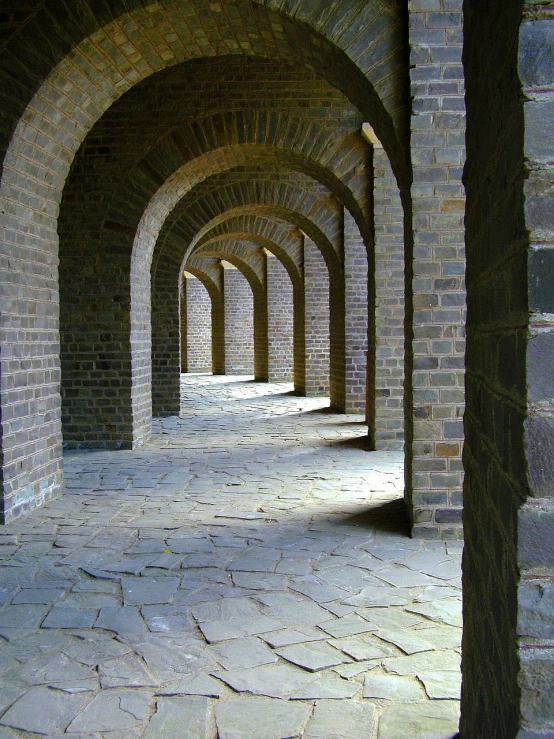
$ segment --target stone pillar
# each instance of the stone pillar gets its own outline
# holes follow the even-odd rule
[[[411,142],[413,171],[412,199],[413,207],[413,251],[407,243],[406,270],[408,285],[407,314],[412,322],[406,326],[406,495],[408,511],[413,519],[413,535],[431,538],[461,537],[462,494],[462,472],[461,449],[463,436],[464,372],[465,273],[463,220],[464,198],[461,179],[465,139],[462,55],[462,0],[413,0],[409,4],[410,71],[413,109]]]
[[[225,374],[254,375],[254,331],[253,296],[251,288],[247,280],[239,270],[227,262],[222,261],[223,271],[223,283],[225,322]]]
[[[186,356],[183,365],[183,372],[212,372],[212,331],[211,301],[207,290],[199,279],[185,272],[184,287],[186,315],[186,331],[184,335],[186,343]]]
[[[305,393],[308,397],[329,395],[329,369],[330,365],[329,326],[330,315],[329,308],[329,274],[324,258],[316,245],[309,237],[304,236],[304,273],[305,295],[305,355],[306,359],[305,374]]]
[[[345,413],[364,413],[366,398],[366,358],[364,354],[368,345],[368,262],[366,249],[357,225],[349,211],[344,209],[344,268],[345,290]]]
[[[293,378],[293,289],[291,280],[284,266],[278,258],[266,251],[267,283],[268,337],[268,382],[291,382]]]
[[[554,736],[554,482],[554,224],[552,204],[554,163],[554,22],[551,6],[537,3],[465,0],[464,61],[467,84],[468,127],[465,181],[467,193],[466,227],[468,308],[466,441],[464,452],[464,530],[466,539],[463,562],[464,611],[463,674],[461,736],[465,739],[505,738],[540,739]]]
[[[404,244],[403,210],[399,192],[388,158],[381,145],[375,144],[374,149],[374,208],[376,305],[375,310],[376,361],[375,366],[375,449],[392,451],[402,449],[404,444],[404,313],[405,309]]]

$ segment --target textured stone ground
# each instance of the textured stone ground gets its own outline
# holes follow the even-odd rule
[[[456,734],[459,687],[459,650],[461,634],[460,543],[410,541],[404,534],[401,514],[402,462],[400,453],[365,452],[361,417],[329,414],[324,399],[301,399],[285,393],[289,386],[253,383],[237,378],[186,376],[181,417],[156,421],[153,440],[138,451],[72,453],[65,456],[66,496],[0,530],[0,739],[41,736],[81,739],[288,739],[449,739]]]

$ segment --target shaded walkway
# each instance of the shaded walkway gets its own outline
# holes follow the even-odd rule
[[[283,393],[289,386],[254,383],[241,378],[185,375],[181,418],[157,420],[153,440],[137,451],[71,453],[65,456],[66,496],[0,530],[0,662],[1,698],[0,738],[42,735],[126,739],[216,739],[234,739],[331,738],[366,739],[447,739],[456,733],[461,608],[458,543],[420,542],[405,537],[401,513],[402,459],[399,453],[365,452],[361,417],[327,413],[325,400],[298,398]]]

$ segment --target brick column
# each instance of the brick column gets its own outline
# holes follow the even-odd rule
[[[376,304],[375,309],[376,362],[375,371],[375,450],[401,450],[404,444],[404,313],[405,309],[404,242],[403,210],[399,192],[388,158],[381,145],[375,144],[374,149],[374,207]]]
[[[368,345],[368,262],[366,249],[357,225],[352,215],[345,208],[344,213],[344,268],[345,290],[345,413],[365,413],[366,383],[366,358],[364,354]]]
[[[305,376],[305,394],[310,397],[317,396],[326,396],[329,392],[329,373],[330,359],[329,336],[329,275],[327,266],[319,249],[309,237],[304,236],[304,273],[305,295],[305,355],[306,359]]]
[[[406,388],[406,497],[415,535],[433,538],[461,537],[461,507],[464,380],[464,241],[463,220],[464,200],[461,180],[465,138],[465,121],[463,93],[461,0],[412,0],[409,7],[412,104],[413,224],[413,253],[406,253],[407,277],[411,291],[407,312],[413,323],[407,325]]]
[[[182,362],[184,372],[212,372],[212,316],[211,301],[207,290],[199,279],[185,272],[184,287],[186,318],[186,330],[183,335],[185,341],[182,341],[182,353],[186,356]],[[186,355],[183,349],[186,348]]]
[[[268,382],[291,382],[293,378],[293,289],[291,280],[284,266],[278,258],[266,251],[267,283],[268,337]]]
[[[554,145],[554,20],[550,4],[465,1],[464,60],[467,81],[468,135],[466,237],[468,269],[467,393],[464,504],[465,543],[463,565],[464,611],[463,673],[461,735],[465,739],[505,738],[540,739],[554,736],[554,447],[554,222],[553,215]]]
[[[253,297],[251,288],[243,274],[233,266],[226,262],[222,262],[225,321],[225,374],[241,374],[250,375],[254,374],[254,330]]]

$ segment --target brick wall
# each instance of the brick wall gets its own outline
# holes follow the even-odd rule
[[[330,353],[329,344],[329,274],[321,252],[309,237],[305,237],[304,242],[305,324],[305,394],[308,396],[329,395],[329,357]]]
[[[211,326],[212,344],[211,348],[212,358],[212,368],[213,374],[225,374],[225,319],[223,289],[223,271],[219,259],[207,257],[192,257],[187,264],[187,271],[200,279],[208,291],[211,301],[211,308],[212,322]]]
[[[293,380],[293,316],[294,312],[293,303],[293,288],[291,280],[284,266],[278,258],[266,253],[267,283],[268,339],[268,382],[289,382]]]
[[[465,309],[464,280],[465,266],[463,221],[464,199],[461,181],[465,142],[465,121],[463,92],[461,0],[413,0],[409,5],[410,75],[413,100],[411,151],[413,170],[412,200],[413,214],[413,244],[406,240],[407,277],[411,286],[407,308],[406,423],[406,497],[415,535],[433,538],[461,537],[463,408],[464,398],[464,335]]]
[[[366,248],[357,225],[349,211],[344,210],[344,269],[345,291],[345,404],[344,409],[346,413],[365,413],[366,387],[366,358],[364,354],[368,347],[368,258]]]
[[[253,313],[254,307],[252,290],[246,279],[238,269],[226,266],[223,270],[225,321],[225,374],[239,374],[254,375],[254,330]]]
[[[187,349],[186,360],[182,371],[189,372],[212,372],[212,334],[211,329],[212,325],[211,306],[210,296],[200,280],[192,276],[187,276],[184,282],[186,298],[186,343]]]
[[[373,153],[374,178],[375,279],[375,416],[375,448],[381,450],[398,450],[403,448],[404,440],[404,315],[405,309],[404,242],[403,209],[399,191],[387,156],[382,146],[376,145]]]
[[[554,477],[554,323],[554,224],[551,216],[554,144],[554,22],[549,4],[465,1],[464,45],[468,116],[465,182],[467,190],[466,226],[468,303],[466,440],[465,444],[464,527],[466,541],[463,562],[464,614],[463,671],[461,737],[483,739],[493,736],[526,739],[554,736],[552,689],[554,683],[553,614],[554,516],[552,481]]]

